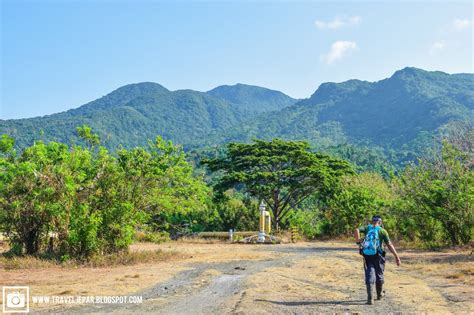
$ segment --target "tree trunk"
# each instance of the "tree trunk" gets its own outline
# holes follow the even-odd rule
[[[38,231],[36,230],[30,230],[29,232],[28,230],[26,237],[24,241],[25,242],[26,252],[27,255],[31,255],[37,253],[39,249],[38,235]]]
[[[460,244],[458,236],[458,232],[456,228],[454,227],[456,226],[454,223],[448,222],[445,225],[444,223],[445,228],[448,232],[449,238],[450,236],[451,245],[454,246],[458,245]]]
[[[273,191],[274,212],[275,225],[275,229],[278,233],[280,230],[280,213],[279,194],[279,190],[277,189]]]

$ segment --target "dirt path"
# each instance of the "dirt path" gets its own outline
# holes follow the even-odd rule
[[[138,305],[96,305],[73,309],[78,313],[196,314],[303,314],[326,313],[416,313],[420,312],[443,313],[473,313],[473,289],[469,282],[452,284],[446,282],[430,273],[426,274],[410,266],[395,267],[392,261],[387,262],[386,283],[387,297],[373,306],[365,305],[365,288],[363,282],[362,260],[350,245],[339,243],[307,243],[300,245],[277,245],[259,246],[255,251],[267,253],[270,258],[211,262],[192,262],[188,270],[182,271],[169,280],[139,292],[143,297],[143,303]]]

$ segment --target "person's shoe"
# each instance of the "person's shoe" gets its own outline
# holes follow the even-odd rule
[[[373,303],[372,286],[372,285],[373,284],[368,284],[366,285],[367,291],[367,303],[365,304],[372,305]]]
[[[383,290],[383,283],[376,283],[376,290],[377,296],[377,300],[381,300],[384,297],[385,293]]]

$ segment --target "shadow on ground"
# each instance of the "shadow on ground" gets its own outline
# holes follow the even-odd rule
[[[364,305],[366,302],[366,300],[346,300],[324,301],[276,301],[260,299],[256,299],[255,301],[262,302],[266,302],[275,304],[279,305],[290,306],[294,306],[315,305]]]
[[[314,246],[308,247],[290,247],[286,246],[278,247],[268,246],[267,248],[263,248],[264,251],[269,251],[289,253],[316,253],[339,252],[356,252],[358,251],[357,247],[335,247],[337,248],[329,247],[318,247]]]

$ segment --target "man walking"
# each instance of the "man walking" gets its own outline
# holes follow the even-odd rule
[[[384,244],[386,245],[395,258],[397,266],[399,266],[401,262],[399,257],[392,243],[386,230],[382,226],[382,218],[379,215],[373,216],[371,224],[355,229],[354,236],[357,244],[360,245],[360,253],[364,256],[365,264],[365,280],[367,291],[367,304],[373,304],[373,299],[372,290],[375,282],[377,296],[377,300],[381,299],[383,295],[384,272],[385,264],[385,255]],[[364,239],[360,239],[360,233],[364,233],[365,237]]]

